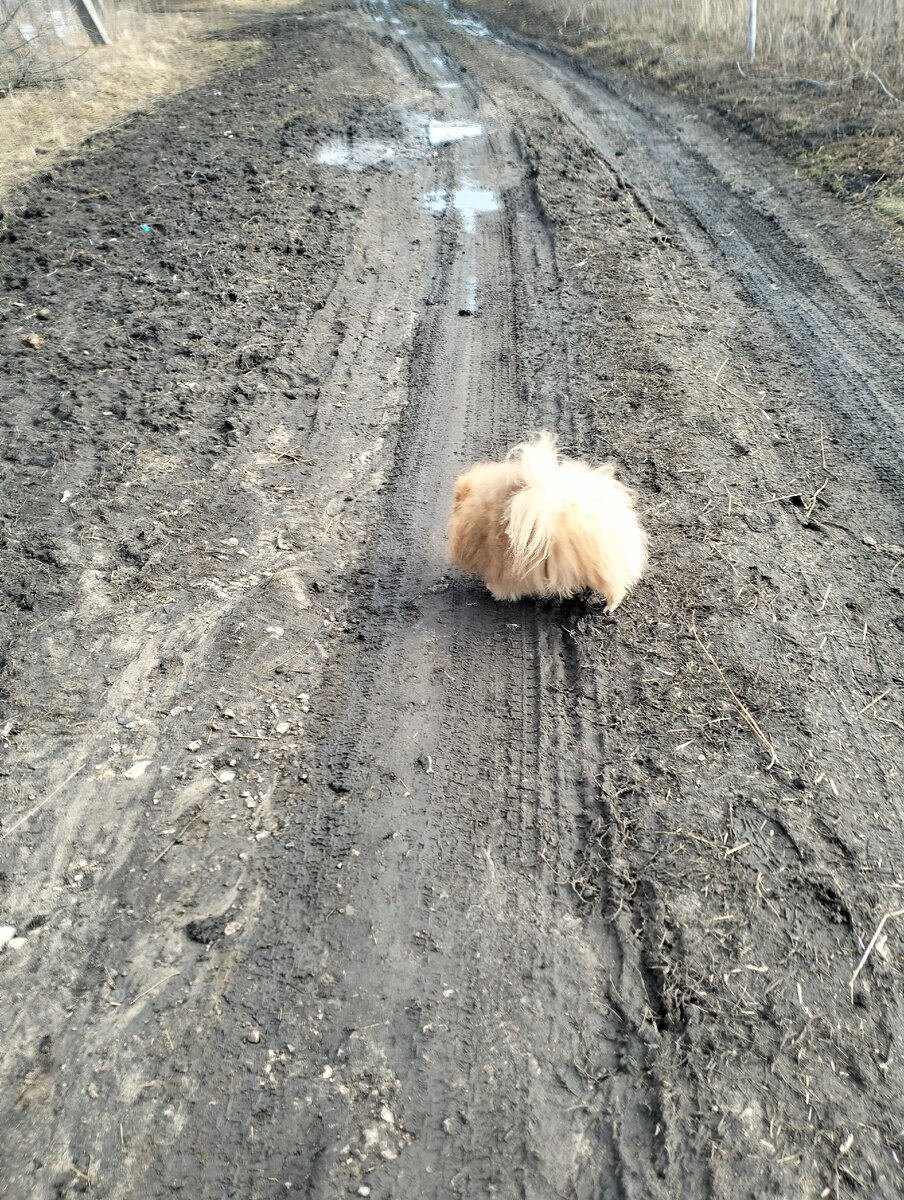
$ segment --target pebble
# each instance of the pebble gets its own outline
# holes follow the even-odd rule
[[[201,747],[202,743],[198,740],[194,740],[187,744],[187,749],[192,752],[197,752]]]
[[[17,931],[16,927],[9,925],[0,925],[0,948],[6,946],[10,941],[16,937]]]
[[[236,778],[236,772],[233,770],[225,768],[216,773],[217,780],[222,784],[228,783],[232,781]]]
[[[258,1044],[261,1040],[261,1035],[260,1031],[254,1030],[247,1034],[246,1039],[247,1042],[253,1044]]]
[[[21,936],[17,936],[9,939],[6,944],[8,949],[13,950],[19,950],[25,947],[27,943],[26,937]]]
[[[143,776],[151,764],[151,760],[139,760],[124,772],[125,777],[129,779],[137,779]]]

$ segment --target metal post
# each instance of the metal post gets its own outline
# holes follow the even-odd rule
[[[749,0],[749,10],[747,44],[747,59],[748,63],[752,63],[754,59],[756,46],[757,20],[757,0]]]
[[[92,42],[98,45],[109,45],[110,40],[99,14],[92,0],[72,0],[73,6],[81,22]]]

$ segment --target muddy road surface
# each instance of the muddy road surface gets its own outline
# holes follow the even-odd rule
[[[904,1190],[904,647],[902,513],[904,289],[876,231],[701,112],[571,68],[566,60],[438,5],[380,2],[248,17],[262,43],[260,61],[94,140],[4,215],[2,227],[3,738],[0,846],[3,1198],[101,1197],[658,1198],[898,1197]],[[652,536],[652,567],[614,616],[587,602],[499,604],[445,565],[445,528],[455,473],[545,426],[572,452],[618,463]]]

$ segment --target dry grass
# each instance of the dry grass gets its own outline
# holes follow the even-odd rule
[[[834,80],[849,74],[877,72],[891,89],[904,89],[904,5],[901,0],[760,0],[756,62],[784,74]],[[630,36],[660,45],[684,57],[744,60],[747,29],[747,4],[740,0],[548,0],[566,28],[598,28],[619,39]]]
[[[218,73],[254,61],[260,49],[253,37],[224,39],[213,36],[234,30],[242,10],[304,9],[304,0],[194,0],[189,11],[180,11],[177,3],[164,12],[144,12],[111,6],[106,21],[112,45],[99,49],[78,38],[55,51],[60,67],[51,86],[18,88],[0,100],[0,124],[4,130],[0,152],[0,202],[12,201],[34,174],[49,167],[54,161],[93,134],[116,126],[132,113],[187,88],[198,86]]]
[[[891,189],[874,201],[874,205],[879,211],[904,227],[904,190],[899,186]]]

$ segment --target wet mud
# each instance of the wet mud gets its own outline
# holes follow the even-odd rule
[[[0,1057],[5,1105],[0,1196],[391,1197],[753,1198],[899,1196],[904,1185],[902,999],[904,554],[902,528],[903,283],[876,230],[713,117],[596,74],[443,6],[384,1],[248,17],[264,46],[262,61],[170,102],[84,147],[2,219],[2,674],[0,678]],[[455,474],[541,428],[554,429],[569,452],[614,463],[636,490],[653,551],[647,578],[613,616],[585,600],[499,604],[445,563],[445,530]]]

